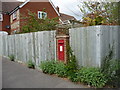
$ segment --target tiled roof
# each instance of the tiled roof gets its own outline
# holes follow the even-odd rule
[[[21,5],[21,2],[2,2],[2,11],[3,13],[10,12],[16,8],[17,6]]]
[[[69,20],[76,20],[74,17],[66,14],[60,13],[60,18],[62,21]]]

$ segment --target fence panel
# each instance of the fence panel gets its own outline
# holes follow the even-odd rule
[[[110,50],[112,47],[113,45],[113,58],[117,59],[118,57],[120,60],[120,48],[119,50],[120,42],[120,37],[119,33],[120,35],[120,29],[119,31],[120,26],[90,26],[88,27],[74,28],[69,30],[70,36],[70,45],[75,55],[80,66],[89,66],[100,67],[102,63],[102,62],[107,55],[108,55]]]
[[[0,37],[0,42],[3,42],[0,44],[1,48],[0,49],[1,49],[0,53],[1,55],[3,49],[3,55],[6,56],[14,55],[16,60],[18,60],[24,62],[28,62],[28,60],[32,60],[35,61],[36,65],[39,65],[42,60],[54,60],[56,57],[56,51],[55,53],[56,46],[55,31],[45,31],[41,32],[37,32],[33,33],[22,34],[10,35],[6,35],[2,37]]]

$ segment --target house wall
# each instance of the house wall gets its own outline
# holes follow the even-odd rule
[[[48,18],[51,18],[49,19],[53,18],[58,17],[58,15],[50,3],[51,2],[28,2],[27,4],[20,9],[20,13],[24,15],[24,14],[27,15],[29,15],[26,13],[28,13],[27,9],[28,10],[35,12],[37,14],[38,11],[42,11],[45,7],[46,10],[45,11],[47,12]]]
[[[58,15],[50,3],[51,2],[28,2],[27,4],[20,9],[20,13],[22,17],[20,18],[24,17],[22,16],[27,16],[28,14],[28,10],[29,10],[36,13],[37,15],[38,13],[38,11],[43,11],[44,7],[46,9],[45,12],[47,13],[47,17],[51,19],[57,17],[58,17]],[[20,26],[20,28],[22,28],[23,24],[22,25],[22,20],[21,18]],[[21,30],[22,30],[23,29],[21,29]]]
[[[47,14],[48,18],[51,18],[49,19],[53,18],[58,17],[58,15],[50,3],[51,2],[29,2],[17,11],[17,19],[15,20],[13,20],[13,14],[10,16],[11,20],[11,30],[12,32],[16,30],[17,31],[19,32],[23,25],[23,20],[22,19],[23,17],[28,15],[28,10],[29,10],[36,13],[37,15],[38,11],[42,11],[45,7]]]
[[[10,16],[5,14],[3,14],[3,20],[0,25],[3,27],[1,29],[0,27],[0,31],[5,31],[9,33],[10,33],[10,29],[7,29],[6,26],[9,25],[10,27]]]
[[[16,11],[17,15],[17,18],[13,20],[13,14],[11,15],[10,16],[11,29],[11,33],[14,33],[14,31],[18,31],[19,33],[20,29],[20,11],[18,10]]]

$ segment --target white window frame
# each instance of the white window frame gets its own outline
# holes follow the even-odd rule
[[[38,11],[38,19],[43,19],[47,18],[47,13],[42,11]],[[42,13],[43,14],[45,14],[44,18],[43,16]]]
[[[17,17],[17,12],[14,12],[13,15],[13,19],[14,21]]]
[[[3,14],[0,14],[0,21],[3,21]]]

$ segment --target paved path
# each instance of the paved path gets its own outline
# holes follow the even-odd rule
[[[13,61],[8,60],[5,58],[3,58],[2,61],[2,72],[3,78],[2,76],[3,82],[3,88],[86,88],[88,87],[79,84],[75,84],[69,81],[65,80],[63,80],[63,79],[56,76],[52,76],[45,74],[44,74],[41,72],[37,70],[28,69],[27,67],[20,64],[16,62],[11,62]]]

